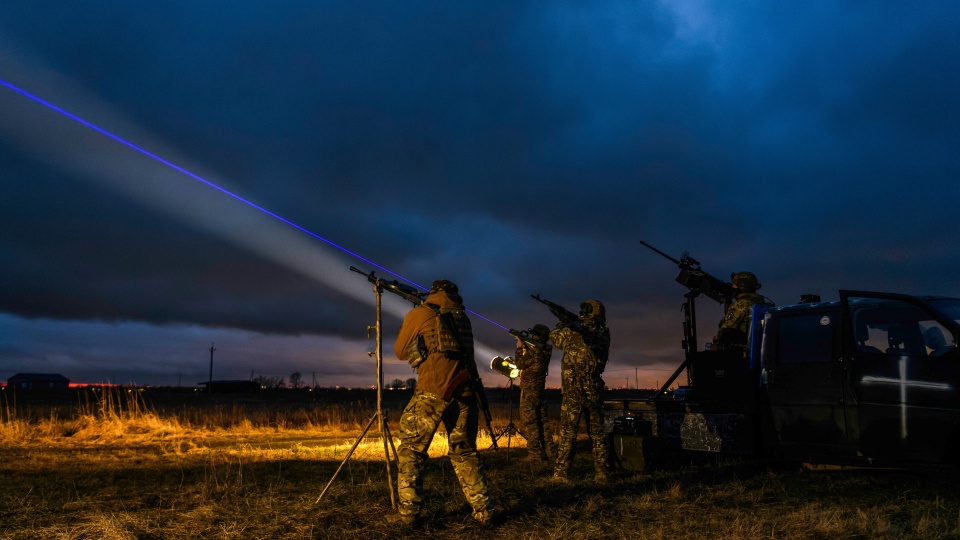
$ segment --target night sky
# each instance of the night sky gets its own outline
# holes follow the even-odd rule
[[[214,379],[301,375],[322,386],[375,384],[374,343],[365,336],[375,317],[373,288],[350,265],[394,279],[370,261],[424,286],[441,277],[458,283],[467,307],[504,326],[521,329],[557,321],[528,295],[536,293],[576,311],[580,301],[593,297],[606,303],[612,338],[607,386],[654,386],[679,365],[683,293],[674,264],[640,245],[641,239],[676,257],[686,250],[717,277],[751,269],[764,285],[761,292],[781,306],[813,292],[830,301],[847,289],[959,296],[960,231],[955,222],[960,164],[960,2],[806,2],[411,2],[379,3],[295,1],[45,2],[9,0],[0,7],[0,131],[0,381],[18,372],[59,372],[74,381],[190,386],[207,379],[211,343],[216,343]],[[321,237],[316,238],[24,96],[6,85],[26,91]],[[508,381],[488,368],[492,354],[513,354],[513,337],[474,315],[482,374],[488,387]],[[409,303],[389,295],[383,298],[385,380],[410,378],[414,372],[392,355],[393,340]],[[705,298],[699,302],[701,343],[711,337],[722,311]]]

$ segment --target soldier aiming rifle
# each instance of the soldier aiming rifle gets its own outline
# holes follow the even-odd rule
[[[365,276],[372,283],[381,289],[395,294],[410,302],[415,306],[425,305],[425,294],[413,287],[399,282],[395,280],[389,281],[376,277],[373,271],[368,274],[351,265],[350,270]],[[467,362],[466,369],[469,374],[473,392],[480,410],[484,415],[485,423],[489,432],[493,434],[492,417],[482,380],[474,362]],[[409,355],[415,355],[413,360],[409,362],[414,369],[418,368],[419,363],[429,355],[423,339],[419,338],[415,344],[416,350],[407,351]],[[492,438],[492,447],[498,449],[496,440]],[[461,379],[457,381],[458,384],[464,382],[464,375],[460,375]],[[433,304],[426,304],[429,307],[433,308]]]
[[[586,424],[593,448],[596,483],[607,482],[611,451],[610,442],[604,431],[603,413],[601,393],[605,385],[602,377],[608,358],[610,343],[610,331],[606,325],[604,305],[598,300],[587,300],[581,303],[579,316],[557,304],[541,298],[537,295],[530,296],[548,307],[560,321],[549,334],[550,341],[563,352],[561,367],[562,398],[560,418],[560,433],[553,479],[561,483],[571,483],[569,476],[572,467],[577,433],[581,416],[586,416]]]
[[[415,525],[422,520],[423,498],[423,468],[428,456],[427,451],[440,424],[444,425],[448,435],[450,461],[466,499],[472,509],[472,517],[483,524],[491,522],[493,510],[482,465],[476,449],[479,409],[487,407],[475,362],[472,327],[457,286],[447,280],[436,280],[421,303],[413,308],[405,317],[394,346],[395,354],[415,368],[418,375],[417,387],[400,418],[399,433],[398,514],[387,517],[389,521],[407,525]]]

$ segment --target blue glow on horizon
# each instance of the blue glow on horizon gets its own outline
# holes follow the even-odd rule
[[[171,162],[100,127],[59,107],[0,78],[0,84],[17,93],[56,112],[117,142],[216,190],[306,234],[410,284],[422,290],[427,290],[427,288],[391,270],[301,226],[257,204],[211,182],[190,171]],[[465,310],[470,313],[504,330],[510,329],[470,309]]]

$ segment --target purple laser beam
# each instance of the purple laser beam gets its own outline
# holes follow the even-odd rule
[[[425,287],[367,258],[309,230],[259,205],[209,181],[192,172],[169,161],[100,127],[10,83],[0,78],[0,84],[17,93],[56,112],[117,142],[216,190],[304,233],[379,269],[408,283],[422,290],[427,290]],[[470,313],[504,330],[510,329],[470,309],[465,309]]]

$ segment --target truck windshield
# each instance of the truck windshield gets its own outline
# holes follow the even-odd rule
[[[930,301],[930,303],[934,308],[947,317],[955,322],[960,323],[960,299],[938,299]]]

